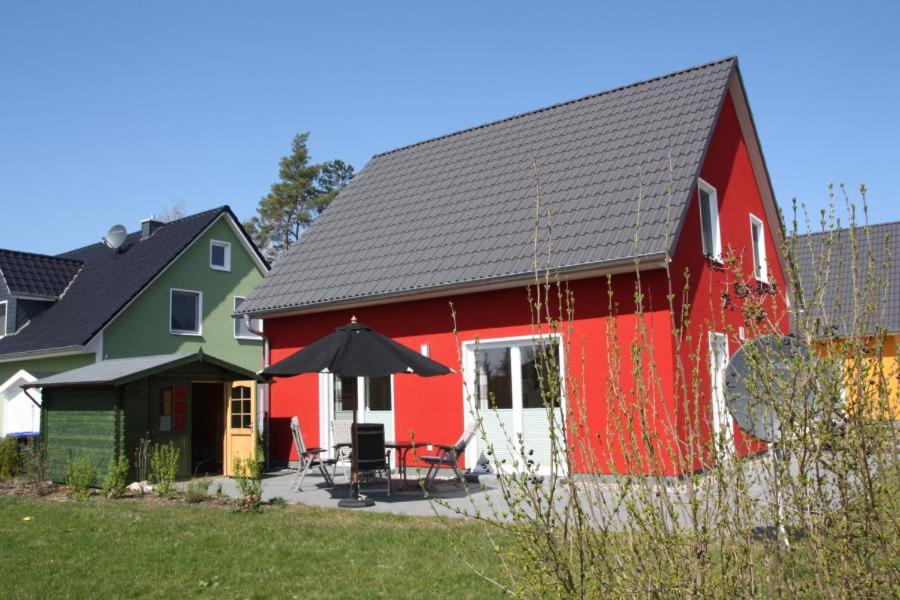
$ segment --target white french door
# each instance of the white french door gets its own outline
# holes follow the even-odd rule
[[[564,397],[561,349],[558,337],[537,340],[530,337],[464,343],[466,371],[465,409],[467,424],[477,414],[482,420],[483,435],[476,436],[467,451],[466,462],[470,467],[487,458],[502,470],[524,470],[522,452],[540,473],[549,474],[554,455],[551,437],[551,423],[558,437],[557,452],[566,445],[562,437],[562,421],[564,413]],[[559,385],[547,386],[551,374],[559,377]],[[556,456],[557,472],[561,472],[565,457]]]
[[[393,377],[389,376],[372,378],[354,377],[346,377],[330,374],[320,374],[319,394],[320,398],[320,437],[329,453],[333,453],[334,440],[331,424],[333,420],[352,420],[354,407],[357,407],[357,421],[361,423],[380,423],[384,425],[386,442],[395,438]]]
[[[725,404],[724,385],[725,372],[729,358],[728,341],[724,333],[709,332],[709,357],[711,389],[712,431],[714,438],[714,446],[717,450],[717,459],[726,459],[735,455],[734,430],[734,422]]]

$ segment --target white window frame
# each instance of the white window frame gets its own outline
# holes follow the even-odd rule
[[[0,301],[0,305],[3,305],[5,308],[3,315],[2,324],[2,329],[0,329],[0,340],[8,334],[8,329],[7,325],[9,316],[9,305],[8,301]]]
[[[497,338],[464,340],[462,344],[463,356],[463,403],[464,421],[466,426],[471,424],[477,411],[486,410],[476,406],[480,401],[476,375],[477,366],[475,360],[476,350],[508,347],[517,354],[520,348],[546,341],[557,341],[559,352],[560,397],[558,410],[564,417],[567,413],[566,374],[565,370],[566,360],[564,343],[560,332],[540,335],[528,335]],[[512,375],[513,406],[512,411],[513,431],[509,433],[515,439],[523,432],[522,393],[520,376]],[[485,449],[485,442],[477,436],[467,447],[465,453],[466,465],[474,466],[477,461],[479,453]],[[565,474],[565,462],[559,462],[560,473]],[[564,440],[567,448],[569,440]]]
[[[751,213],[750,215],[750,226],[751,252],[753,256],[754,276],[758,281],[765,283],[769,283],[765,242],[765,225],[763,221]],[[757,248],[753,234],[753,230],[755,226],[759,226],[759,247]],[[757,264],[757,249],[759,254],[760,264]]]
[[[335,386],[335,374],[323,370],[319,375],[319,429],[320,441],[327,441],[327,457],[336,458],[332,436],[331,423],[336,417],[334,402]],[[358,422],[365,423],[369,412],[391,412],[393,421],[393,429],[394,437],[397,438],[396,419],[397,414],[396,408],[395,375],[390,375],[391,411],[368,411],[368,383],[366,377],[357,377],[357,414]],[[391,453],[391,464],[394,465],[394,453]]]
[[[211,269],[226,272],[230,272],[231,268],[231,246],[230,242],[212,239],[210,243],[209,265]],[[213,254],[212,252],[214,247],[220,247],[224,249],[224,266],[216,265],[213,262]]]
[[[698,216],[700,220],[701,232],[701,243],[704,255],[708,257],[715,262],[721,264],[723,263],[720,225],[719,221],[717,191],[712,185],[698,177],[698,183],[697,187],[698,193]],[[703,229],[702,208],[700,204],[702,200],[700,193],[701,190],[707,193],[709,198],[709,203],[710,221],[713,228],[712,235],[712,241],[714,248],[710,249],[706,248],[705,236],[703,234]]]
[[[170,334],[174,335],[197,336],[202,336],[203,320],[203,292],[199,290],[195,290],[176,288],[170,288],[170,300],[169,311],[167,316],[168,320],[168,326]],[[178,330],[172,328],[172,319],[173,297],[176,292],[195,294],[198,296],[197,311],[197,323],[198,327],[197,331]]]
[[[725,380],[727,364],[730,359],[730,350],[728,337],[724,332],[709,331],[708,336],[708,347],[710,388],[711,432],[714,437],[724,436],[725,445],[723,449],[724,455],[715,457],[718,460],[732,458],[736,453],[734,436],[735,422],[725,403]],[[717,367],[717,361],[720,357],[716,353],[716,340],[724,341],[724,354],[721,373]],[[726,428],[723,432],[722,427]]]
[[[234,338],[240,340],[251,340],[258,341],[262,339],[261,336],[255,335],[251,333],[250,335],[238,335],[239,322],[243,320],[243,316],[234,319],[233,330]],[[238,300],[245,301],[247,297],[243,296],[233,296],[233,310],[237,312],[238,306]],[[251,326],[253,326],[255,321],[258,326],[253,328],[263,332],[263,323],[262,319],[251,319]]]

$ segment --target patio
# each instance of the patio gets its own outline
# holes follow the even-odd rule
[[[426,498],[424,493],[415,482],[416,473],[411,466],[409,481],[403,490],[399,489],[400,480],[394,475],[391,493],[388,498],[381,482],[361,487],[360,492],[376,501],[374,505],[366,510],[413,516],[432,516],[436,514],[461,517],[455,510],[471,512],[477,510],[488,512],[503,501],[495,477],[481,476],[479,481],[469,481],[467,491],[453,479],[438,477],[433,484],[430,495],[447,503],[447,507],[441,506]],[[293,469],[284,469],[280,471],[265,473],[262,485],[262,495],[264,502],[280,496],[290,504],[302,504],[314,507],[337,508],[340,500],[348,497],[349,489],[346,480],[339,474],[334,487],[328,487],[319,474],[309,474],[299,492],[293,489],[296,473]],[[239,496],[235,481],[226,477],[214,477],[210,486],[210,493],[214,493],[220,484],[223,493],[233,497]]]

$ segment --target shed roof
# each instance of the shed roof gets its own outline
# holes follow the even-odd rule
[[[194,353],[182,353],[107,360],[43,378],[27,384],[22,387],[39,387],[44,388],[82,386],[116,386],[195,362],[205,362],[231,372],[240,378],[263,381],[257,374],[238,366],[207,355],[202,352]]]
[[[487,283],[524,277],[533,272],[537,176],[543,211],[552,212],[553,265],[564,271],[599,265],[625,264],[637,257],[657,261],[675,246],[676,235],[738,61],[730,58],[541,109],[376,155],[294,245],[241,306],[241,312],[269,314],[336,303],[358,301],[451,286]],[[543,225],[538,231],[543,243],[552,236]]]

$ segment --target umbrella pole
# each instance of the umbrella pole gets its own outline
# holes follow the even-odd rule
[[[357,407],[354,405],[353,412],[352,435],[351,458],[351,484],[350,497],[339,501],[338,506],[346,508],[360,508],[374,505],[374,501],[368,498],[360,498],[359,493],[359,475],[357,458],[358,454],[357,450],[358,446],[357,425]],[[356,400],[358,405],[359,399]]]

